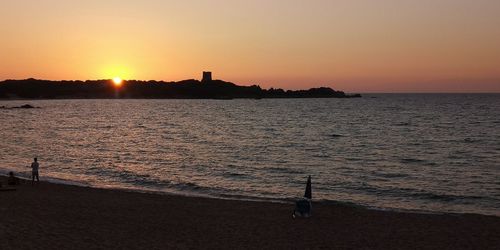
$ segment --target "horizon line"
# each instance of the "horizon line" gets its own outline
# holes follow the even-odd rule
[[[424,91],[401,91],[395,90],[397,91],[348,91],[351,93],[355,92],[361,94],[500,94],[500,90],[496,90],[487,92],[483,91]],[[21,79],[8,78],[0,79],[0,82],[9,81],[35,80],[46,81],[79,81],[83,82],[88,81],[112,81],[114,78],[90,79],[83,80],[79,79],[72,79],[74,80],[64,79],[57,80],[51,79],[45,79],[30,77],[26,78],[19,78]],[[192,78],[177,80],[159,80],[151,79],[147,80],[131,79],[121,79],[126,82],[129,81],[138,81],[147,82],[152,81],[169,83],[170,82],[178,82],[182,81],[191,80],[201,81],[203,80]],[[309,89],[313,88],[317,88],[326,87],[331,88],[337,91],[347,92],[330,86],[326,86],[322,85],[324,86],[309,87]],[[250,85],[238,85],[241,86],[248,86],[255,85],[260,87],[260,84],[254,83]],[[274,87],[270,86],[268,89],[274,88],[275,89],[284,89],[279,87]],[[227,81],[220,79],[213,79],[213,81]],[[285,89],[288,90],[301,90],[299,89]],[[235,84],[235,82],[229,82]]]

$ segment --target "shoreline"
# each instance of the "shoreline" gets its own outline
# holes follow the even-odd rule
[[[415,248],[424,249],[495,249],[500,243],[500,217],[472,214],[426,214],[375,210],[338,204],[313,203],[313,216],[308,219],[292,219],[293,204],[253,201],[231,200],[159,194],[66,185],[43,182],[32,187],[30,182],[24,180],[14,191],[0,192],[0,234],[4,240],[0,241],[0,249],[52,248],[91,249],[101,248],[105,249],[186,248],[223,249],[246,248],[276,248],[280,249],[301,248],[330,248],[343,249],[350,248],[395,249]],[[5,188],[6,178],[1,176],[0,181]]]
[[[72,186],[86,188],[107,190],[121,192],[130,192],[142,194],[147,194],[196,198],[228,200],[234,201],[274,203],[279,204],[288,204],[292,207],[295,202],[292,198],[288,199],[268,198],[260,197],[240,196],[240,198],[233,196],[227,196],[227,197],[205,194],[199,194],[191,192],[162,191],[158,190],[134,188],[116,187],[107,187],[93,186],[89,184],[72,181],[50,177],[47,178],[41,181],[51,184],[57,185]],[[484,214],[468,212],[455,212],[437,211],[418,209],[392,208],[388,208],[365,205],[347,201],[323,200],[312,200],[316,204],[322,204],[328,206],[340,206],[364,209],[368,210],[389,212],[398,213],[426,214],[443,215],[469,215],[490,216],[500,218],[500,215],[490,214]],[[15,176],[26,182],[32,181],[27,177],[23,176]],[[0,180],[8,176],[7,172],[0,172]]]

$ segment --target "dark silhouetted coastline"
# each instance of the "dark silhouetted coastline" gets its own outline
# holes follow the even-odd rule
[[[358,94],[349,95],[343,92],[326,87],[314,88],[307,90],[287,90],[271,88],[269,89],[262,89],[259,85],[245,86],[240,86],[233,83],[220,80],[203,80],[201,81],[193,79],[175,82],[153,81],[142,81],[134,80],[124,81],[122,86],[118,87],[114,86],[111,80],[64,81],[58,81],[40,80],[31,78],[23,80],[7,80],[0,82],[0,99],[94,99],[117,98],[160,99],[223,99],[246,98],[258,99],[265,98],[339,98],[362,97]]]

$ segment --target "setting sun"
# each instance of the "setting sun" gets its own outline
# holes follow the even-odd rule
[[[122,85],[123,81],[120,77],[114,77],[112,80],[115,86],[118,87]]]

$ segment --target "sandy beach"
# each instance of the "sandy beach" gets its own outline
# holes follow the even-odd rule
[[[426,214],[379,211],[341,205],[328,205],[314,202],[313,217],[308,219],[292,219],[293,204],[212,199],[89,188],[42,182],[34,187],[24,182],[14,191],[0,191],[0,249],[179,249],[192,248],[213,249],[256,248],[275,249],[473,249],[497,249],[500,244],[500,217],[466,214]],[[6,178],[0,177],[2,184],[6,186]]]

